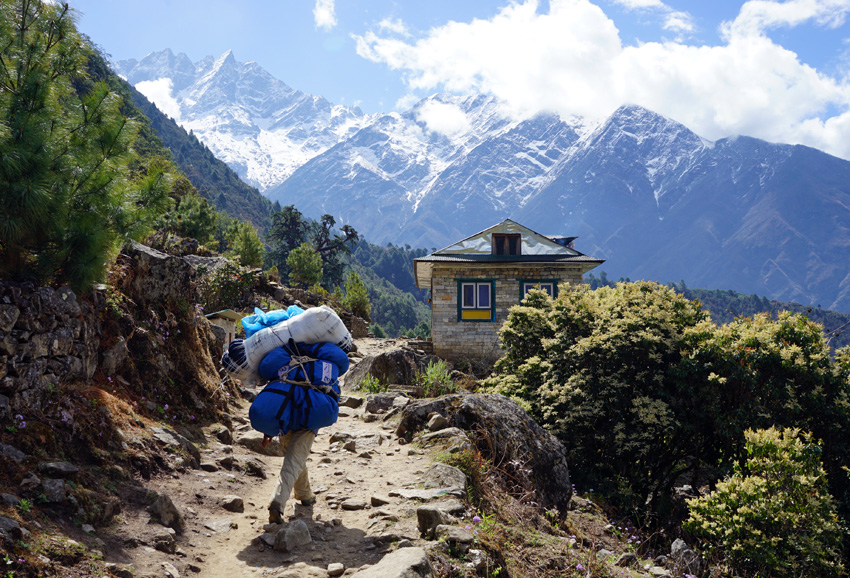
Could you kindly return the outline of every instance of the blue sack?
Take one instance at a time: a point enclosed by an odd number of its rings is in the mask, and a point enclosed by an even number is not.
[[[290,305],[286,310],[276,310],[265,312],[258,308],[254,308],[254,315],[247,316],[241,319],[246,339],[258,331],[267,327],[271,327],[277,324],[303,312],[304,310],[294,305]]]
[[[308,429],[315,432],[336,422],[338,418],[340,389],[337,378],[349,368],[349,360],[347,354],[334,344],[328,343],[308,344],[290,342],[287,346],[274,349],[264,357],[258,369],[260,375],[265,379],[274,380],[261,391],[250,406],[249,417],[252,428],[270,437],[304,429]],[[308,361],[296,359],[304,357],[313,359]]]
[[[308,429],[317,432],[320,428],[332,425],[337,422],[339,411],[338,403],[340,391],[337,381],[328,386],[334,395],[329,395],[311,387],[278,381],[272,381],[257,396],[249,408],[249,417],[252,428],[266,435],[272,437],[294,431]],[[314,362],[330,364],[326,362]]]

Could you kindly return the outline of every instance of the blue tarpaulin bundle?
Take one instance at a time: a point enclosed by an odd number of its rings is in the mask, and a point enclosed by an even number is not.
[[[276,310],[265,312],[258,308],[254,308],[254,315],[247,316],[242,319],[242,323],[246,339],[258,331],[264,328],[273,326],[305,311],[296,305],[292,305],[284,310]]]
[[[251,427],[270,437],[304,429],[308,429],[317,432],[319,428],[331,425],[337,421],[339,408],[338,404],[340,392],[338,378],[349,369],[349,358],[342,349],[331,343],[308,344],[291,342],[289,345],[277,348],[267,354],[260,363],[259,372],[264,379],[275,379],[258,394],[248,411]]]

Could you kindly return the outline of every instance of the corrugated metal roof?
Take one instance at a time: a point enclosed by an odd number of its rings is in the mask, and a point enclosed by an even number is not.
[[[576,255],[509,255],[475,254],[464,254],[442,255],[431,254],[426,256],[414,259],[414,262],[460,262],[465,263],[472,262],[495,263],[513,262],[518,263],[541,262],[541,263],[564,262],[603,263],[604,260],[593,258],[582,254]]]

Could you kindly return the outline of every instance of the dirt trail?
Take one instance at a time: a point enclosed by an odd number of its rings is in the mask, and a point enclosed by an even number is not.
[[[185,517],[186,529],[176,536],[176,551],[172,555],[154,548],[157,534],[162,535],[165,529],[148,521],[149,515],[142,510],[124,512],[124,531],[137,534],[140,546],[124,550],[122,557],[104,556],[109,561],[133,565],[136,577],[167,577],[170,563],[182,576],[197,575],[206,578],[230,578],[245,576],[297,577],[328,576],[328,565],[336,563],[345,565],[345,576],[353,574],[363,565],[376,563],[400,540],[418,541],[414,501],[388,495],[394,491],[419,484],[420,476],[431,464],[431,457],[425,453],[399,443],[394,434],[394,424],[378,420],[367,424],[361,418],[362,409],[341,408],[339,421],[334,426],[321,430],[314,443],[308,465],[312,488],[317,494],[316,504],[306,508],[290,498],[284,513],[284,521],[304,520],[314,541],[291,552],[279,552],[258,540],[268,522],[267,507],[283,458],[260,455],[237,444],[226,446],[213,440],[202,452],[202,463],[209,463],[231,455],[241,464],[253,458],[262,462],[268,479],[249,476],[239,470],[193,471],[149,482],[149,488],[168,495]],[[385,340],[357,340],[358,350],[366,356],[393,344]],[[236,495],[244,500],[244,512],[236,513],[225,510],[220,503],[226,495]],[[355,440],[355,448],[344,449],[342,442],[330,443],[333,434],[349,434]],[[248,402],[242,401],[234,412],[234,419],[247,421]],[[372,506],[373,495],[389,499],[386,505]],[[251,426],[235,424],[234,438]],[[359,501],[365,508],[349,510]],[[347,389],[343,382],[343,394],[352,394]],[[345,508],[339,504],[348,499]]]

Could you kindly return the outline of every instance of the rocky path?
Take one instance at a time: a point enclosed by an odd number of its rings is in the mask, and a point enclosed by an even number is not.
[[[274,538],[280,527],[267,524],[267,507],[283,458],[260,454],[246,446],[256,447],[259,437],[247,423],[248,402],[242,401],[234,415],[234,444],[225,444],[214,440],[201,451],[201,470],[190,470],[148,483],[149,489],[170,497],[186,523],[181,533],[151,522],[146,510],[126,511],[116,530],[136,538],[124,541],[134,547],[113,551],[106,547],[106,560],[132,566],[135,578],[198,575],[207,578],[232,578],[244,576],[298,577],[352,575],[365,566],[379,562],[384,555],[400,546],[420,543],[415,509],[418,503],[410,499],[423,485],[423,476],[432,464],[432,455],[407,445],[399,445],[393,422],[373,414],[367,417],[363,404],[358,408],[341,408],[339,421],[332,427],[320,430],[307,465],[317,502],[308,508],[290,499],[284,513],[285,526],[292,529]]]

